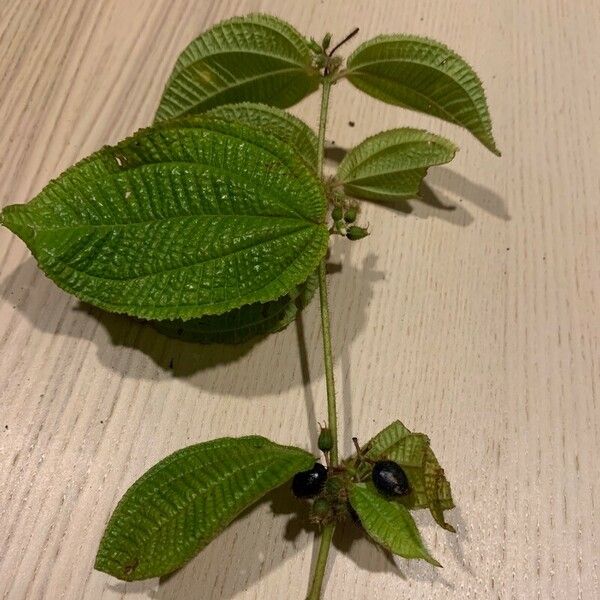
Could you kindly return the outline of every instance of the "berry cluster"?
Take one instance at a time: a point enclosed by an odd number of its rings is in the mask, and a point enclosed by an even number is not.
[[[359,481],[356,470],[346,465],[330,467],[328,454],[332,446],[331,431],[326,427],[322,427],[318,442],[319,448],[324,454],[327,463],[327,467],[318,462],[309,470],[300,472],[295,475],[292,482],[292,490],[295,496],[303,499],[314,498],[311,510],[311,521],[324,525],[335,520],[342,520],[349,517],[360,526],[360,518],[348,501],[348,488],[353,481]],[[357,461],[371,464],[370,478],[379,492],[389,498],[405,496],[410,493],[410,485],[407,475],[400,465],[394,461],[385,459],[375,461],[364,457],[354,437],[357,448]]]

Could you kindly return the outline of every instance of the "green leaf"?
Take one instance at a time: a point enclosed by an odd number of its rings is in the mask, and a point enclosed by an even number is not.
[[[317,280],[314,272],[306,282],[294,287],[288,294],[270,302],[249,304],[220,315],[209,315],[198,319],[166,321],[156,321],[152,323],[157,330],[167,336],[195,343],[215,343],[238,344],[253,338],[282,330],[294,320],[299,311],[309,304],[316,290]],[[317,152],[317,138],[313,131],[302,121],[283,110],[256,103],[241,103],[222,106],[209,111],[204,115],[228,121],[237,121],[262,130],[279,139],[295,149],[298,156],[303,158],[316,172]]]
[[[439,136],[418,129],[404,128],[386,131],[368,138],[348,152],[340,164],[337,176],[344,186],[344,190],[347,195],[365,199],[388,201],[418,197],[420,185],[430,166],[451,162],[458,148],[449,141]]]
[[[129,488],[112,514],[101,542],[96,559],[95,568],[127,581],[163,576],[181,567],[213,539],[243,511],[271,490],[288,481],[296,472],[310,468],[315,463],[312,455],[298,448],[278,445],[259,435],[239,438],[222,438],[188,447],[172,454],[154,466]]]
[[[329,234],[325,223],[326,199],[322,183],[310,167],[289,146],[253,128],[204,117],[193,117],[142,131],[116,146],[105,148],[68,170],[28,204],[6,207],[1,216],[2,222],[25,241],[47,275],[63,288],[82,300],[108,310],[150,319],[183,319],[227,312],[242,305],[276,300],[309,278],[326,252]]]
[[[170,337],[181,339],[188,342],[237,344],[245,342],[255,337],[279,331],[285,328],[295,319],[298,312],[307,306],[313,298],[318,282],[317,277],[314,272],[305,283],[298,285],[289,293],[277,300],[265,303],[257,303],[246,305],[222,315],[211,315],[186,321],[179,320],[173,321],[152,321],[153,326],[160,332]]]
[[[352,84],[369,95],[388,103],[412,109],[432,115],[466,128],[489,149],[495,154],[500,155],[493,138],[491,121],[482,84],[475,72],[463,59],[445,45],[426,38],[406,35],[382,35],[359,46],[349,58],[345,75]]]
[[[319,72],[312,66],[312,54],[308,42],[290,25],[274,17],[261,14],[254,14],[221,22],[190,43],[180,56],[168,81],[156,114],[156,122],[193,113],[198,113],[223,104],[246,101],[263,102],[282,108],[291,106],[318,89],[320,78]]]
[[[408,559],[423,559],[435,566],[441,566],[430,554],[424,545],[416,525],[409,511],[404,505],[386,498],[379,493],[373,485],[369,484],[355,484],[350,488],[349,499],[352,506],[358,515],[361,523],[366,531],[375,541],[395,554]]]
[[[410,494],[398,500],[411,509],[429,508],[435,520],[440,526],[449,531],[454,532],[454,528],[444,520],[444,511],[454,508],[450,485],[430,446],[430,440],[426,435],[418,433],[411,433],[400,421],[396,421],[379,433],[363,448],[364,456],[372,460],[386,459],[395,461],[405,470],[411,489]],[[363,463],[359,469],[360,478],[367,478],[370,473],[370,466]]]
[[[317,154],[318,142],[317,137],[310,127],[298,118],[283,110],[258,103],[240,103],[221,106],[206,113],[209,117],[222,118],[229,121],[238,121],[257,128],[279,139],[295,149],[299,156],[316,170],[317,166]]]

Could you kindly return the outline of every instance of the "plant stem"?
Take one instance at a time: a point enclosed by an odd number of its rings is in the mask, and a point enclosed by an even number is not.
[[[319,266],[318,272],[323,345],[328,411],[328,423],[332,436],[332,447],[330,453],[331,466],[336,466],[338,462],[337,419],[335,387],[329,312],[326,276],[326,258],[323,258]],[[317,166],[319,174],[323,176],[323,171],[325,136],[331,81],[326,76],[323,81],[321,107],[319,124]]]
[[[324,258],[319,265],[318,273],[322,331],[327,397],[328,419],[328,426],[331,430],[332,442],[332,447],[330,451],[330,461],[332,466],[336,466],[338,462],[337,419],[335,388],[331,342],[330,323],[327,286],[326,277],[326,264]]]
[[[321,590],[329,552],[335,528],[335,524],[331,523],[324,528],[321,537],[321,541],[314,574],[313,577],[307,600],[319,600],[321,596]]]
[[[331,86],[331,81],[329,77],[323,78],[322,92],[318,136],[317,161],[317,168],[319,175],[323,176],[324,149],[325,143],[325,135],[328,109]]]
[[[328,422],[332,438],[332,447],[330,451],[330,463],[332,467],[338,465],[338,446],[336,401],[329,312],[326,275],[326,258],[323,258],[319,266],[318,273],[323,346],[327,396]],[[330,548],[335,528],[335,523],[330,523],[322,531],[317,559],[307,600],[319,600]],[[329,77],[325,76],[323,80],[321,106],[319,123],[317,165],[319,175],[323,175],[325,135],[329,97],[332,83]]]

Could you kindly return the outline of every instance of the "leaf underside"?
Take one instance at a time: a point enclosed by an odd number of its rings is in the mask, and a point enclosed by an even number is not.
[[[383,497],[371,483],[365,484],[355,484],[350,488],[349,497],[350,502],[357,514],[364,529],[375,541],[395,554],[410,559],[423,559],[435,566],[441,566],[429,553],[425,546],[412,516],[405,506],[395,501]]]
[[[454,508],[450,485],[430,446],[429,438],[425,434],[411,433],[400,421],[396,421],[379,433],[365,446],[364,451],[366,457],[373,460],[392,460],[398,463],[404,470],[409,480],[410,488],[410,494],[397,500],[410,509],[417,509],[428,508],[437,523],[446,530],[454,532],[454,528],[444,520],[444,511]],[[359,475],[363,478],[368,478],[370,471],[370,467],[364,463],[359,470]]]
[[[154,466],[130,487],[119,503],[111,517],[101,542],[96,559],[95,568],[127,581],[163,576],[181,567],[213,539],[238,515],[268,492],[289,480],[296,472],[310,468],[314,463],[314,456],[300,449],[278,445],[258,435],[239,438],[223,438],[185,448],[169,456]]]
[[[296,317],[299,311],[305,308],[313,298],[318,282],[317,277],[314,273],[309,276],[307,281],[295,287],[292,291],[278,299],[270,302],[249,304],[220,315],[211,315],[186,321],[179,320],[173,321],[153,321],[152,325],[162,334],[188,342],[208,344],[210,343],[239,344],[256,337],[280,331],[289,325]]]
[[[370,200],[389,201],[402,200],[418,197],[420,185],[430,166],[444,164],[451,161],[457,150],[456,145],[441,137],[421,130],[408,128],[385,131],[368,138],[348,152],[340,164],[337,174],[338,179],[342,182],[347,195]]]
[[[312,66],[312,53],[306,40],[290,25],[272,16],[260,14],[253,14],[221,22],[192,41],[180,56],[167,83],[156,114],[156,122],[193,113],[199,113],[220,105],[241,101],[264,102],[282,109],[291,106],[318,89],[320,78],[318,71]]]
[[[322,184],[310,167],[289,146],[253,128],[206,117],[192,117],[141,131],[114,147],[106,147],[69,169],[28,204],[8,206],[1,215],[2,223],[25,240],[44,272],[61,287],[82,300],[108,310],[150,319],[185,319],[226,312],[243,305],[274,300],[287,294],[312,274],[327,250],[328,233],[324,220],[326,200]]]
[[[348,59],[346,77],[358,89],[382,101],[429,114],[466,128],[489,149],[495,154],[500,155],[493,138],[491,121],[482,83],[471,67],[453,51],[441,43],[426,38],[407,35],[382,35],[360,45]]]

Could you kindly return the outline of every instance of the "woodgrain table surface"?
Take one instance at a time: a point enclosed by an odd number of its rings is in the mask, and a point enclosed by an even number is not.
[[[366,439],[396,418],[429,435],[452,483],[458,508],[448,515],[459,535],[439,530],[428,515],[418,515],[426,540],[445,568],[398,559],[395,565],[370,543],[342,530],[328,571],[326,599],[594,599],[600,597],[600,481],[598,474],[600,447],[600,168],[600,2],[596,0],[378,0],[366,1],[0,0],[0,202],[25,202],[68,166],[104,144],[113,143],[151,121],[161,90],[179,52],[193,37],[220,19],[257,10],[277,14],[317,39],[330,29],[338,38],[357,25],[362,31],[346,50],[381,32],[413,32],[443,40],[470,61],[485,83],[502,158],[495,158],[468,134],[448,124],[376,102],[342,82],[333,89],[328,139],[343,149],[380,130],[400,125],[424,126],[457,141],[462,149],[451,166],[430,171],[431,194],[448,208],[413,201],[401,211],[370,204],[364,210],[373,234],[365,243],[335,243],[331,261],[342,266],[329,278],[344,452],[351,451],[351,435]],[[300,323],[251,347],[198,347],[167,339],[132,321],[80,305],[42,275],[21,240],[2,229],[0,243],[0,597],[12,599],[285,599],[304,598],[313,555],[313,537],[300,527],[282,493],[273,495],[238,521],[185,568],[167,580],[125,584],[92,569],[95,551],[107,518],[121,494],[147,468],[176,448],[213,437],[254,433],[308,447],[326,410],[317,304],[313,302]],[[318,97],[313,95],[292,110],[315,125]]]

